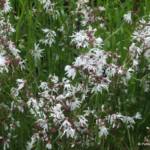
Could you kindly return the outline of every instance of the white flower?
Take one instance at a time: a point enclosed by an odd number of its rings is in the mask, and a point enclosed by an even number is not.
[[[87,124],[88,120],[83,116],[81,115],[78,117],[79,121],[79,125],[82,127],[87,127],[89,125]]]
[[[69,78],[72,77],[70,78],[74,79],[76,75],[76,70],[69,65],[68,64],[65,68],[66,73]]]
[[[150,81],[146,80],[143,82],[144,93],[145,92],[149,92],[150,90]],[[150,71],[150,67],[149,65],[149,69]]]
[[[27,103],[28,107],[30,108],[31,107],[38,111],[39,109],[38,103],[36,99],[31,97],[31,99],[30,97]]]
[[[63,101],[65,98],[62,94],[56,97],[57,102],[58,101]]]
[[[0,54],[0,67],[5,67],[6,65],[6,60],[5,56],[2,55],[4,54]]]
[[[11,95],[15,97],[17,97],[19,94],[19,92],[17,88],[11,88]]]
[[[56,84],[56,82],[57,84],[59,80],[58,76],[54,75],[52,76],[51,77],[51,81]]]
[[[8,150],[10,147],[10,139],[7,139],[4,141],[3,150]]]
[[[19,54],[20,52],[21,51],[17,49],[12,41],[9,41],[9,49],[12,54],[13,55],[17,58],[20,58]]]
[[[113,64],[107,68],[106,71],[107,76],[112,77],[116,74],[117,70],[117,66],[116,66]]]
[[[31,138],[31,141],[29,142],[27,142],[27,146],[26,149],[28,150],[32,150],[33,147],[36,142],[39,138],[39,135],[38,134],[34,134]]]
[[[41,128],[47,131],[48,131],[48,126],[47,121],[42,119],[38,119],[36,122],[37,125]]]
[[[149,63],[150,61],[150,49],[146,50],[146,52],[144,53],[144,57],[148,60]]]
[[[71,123],[67,120],[65,120],[60,127],[60,129],[63,129],[64,130],[62,135],[63,137],[66,133],[67,138],[71,137],[72,139],[75,135],[75,129],[73,129]]]
[[[41,30],[44,32],[45,36],[45,38],[40,40],[40,42],[44,44],[49,46],[50,48],[54,42],[55,43],[56,32],[52,30],[46,28]]]
[[[78,57],[77,57],[74,63],[74,66],[79,67],[79,66],[83,66],[87,63],[87,59],[85,57],[81,56],[80,56]]]
[[[32,51],[32,55],[34,58],[36,65],[37,63],[40,59],[41,59],[43,51],[45,50],[43,49],[42,49],[38,46],[40,45],[35,43],[34,45],[34,49]]]
[[[144,39],[145,45],[146,47],[150,48],[150,37],[145,37]]]
[[[17,79],[17,81],[16,81],[18,86],[18,90],[21,90],[24,86],[26,81],[22,79]]]
[[[102,93],[102,89],[103,91],[104,89],[108,91],[109,81],[108,83],[104,82],[103,82],[99,84],[98,83],[96,84],[95,85],[92,89],[91,93],[95,93],[100,92]]]
[[[38,87],[41,88],[43,90],[48,90],[49,89],[48,84],[47,82],[41,82],[40,86]]]
[[[71,43],[74,43],[75,44],[77,48],[84,47],[82,48],[87,48],[89,45],[87,33],[83,30],[78,31],[80,32],[76,32],[70,37],[72,38]]]
[[[59,104],[57,104],[51,108],[51,115],[54,119],[54,123],[58,124],[59,123],[64,120],[65,117],[62,110],[61,109],[62,105],[58,103]]]
[[[132,75],[132,74],[134,71],[134,69],[130,68],[129,68],[126,73],[126,79],[127,81],[131,79]]]
[[[52,149],[52,147],[51,143],[47,143],[46,146],[46,147],[48,150]]]
[[[125,14],[124,14],[123,18],[125,19],[123,20],[129,24],[132,24],[132,18],[131,11],[129,11]]]
[[[52,0],[39,0],[40,3],[43,4],[43,8],[45,9],[47,13],[52,12],[54,8],[53,9],[54,5],[51,1]]]
[[[133,59],[133,66],[136,67],[139,63],[138,59]]]
[[[113,115],[108,115],[106,118],[106,119],[108,122],[112,127],[113,128],[117,127],[116,126],[117,114],[111,114]]]
[[[26,60],[21,60],[19,61],[19,65],[21,69],[21,70],[25,69]]]
[[[89,2],[89,0],[78,0],[77,3],[77,7],[78,9],[83,7],[85,4]]]
[[[11,11],[12,7],[10,5],[10,1],[9,0],[5,0],[3,11],[6,13],[9,13],[7,12]]]
[[[66,104],[70,109],[72,111],[80,107],[81,103],[82,102],[76,99],[75,101],[71,102],[67,101]]]
[[[101,6],[100,5],[98,9],[100,10],[100,12],[107,10],[104,8],[106,7]]]
[[[142,117],[140,113],[138,111],[134,117],[136,119],[142,119]]]
[[[108,134],[108,130],[105,126],[101,126],[100,129],[99,133],[99,137],[105,136],[106,138],[107,136],[109,133]]]
[[[120,113],[109,115],[106,117],[106,119],[108,122],[109,124],[110,122],[110,126],[111,124],[113,128],[116,127],[117,120],[119,120],[126,125],[127,125],[128,128],[133,128],[134,123],[135,125],[135,120],[133,119],[142,119],[141,116],[142,115],[138,112],[137,114],[136,112],[136,115],[132,117],[128,116],[125,116]]]
[[[123,116],[119,119],[123,120],[121,121],[126,124],[128,128],[133,128],[133,126],[135,123],[134,118],[127,116]]]
[[[101,47],[103,42],[102,38],[100,37],[99,37],[95,39],[94,46],[97,47]]]

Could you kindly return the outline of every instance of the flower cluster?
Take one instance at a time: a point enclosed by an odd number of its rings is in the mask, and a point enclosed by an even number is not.
[[[88,146],[94,137],[94,135],[98,133],[99,138],[107,137],[110,133],[111,128],[114,129],[114,128],[119,129],[121,125],[120,122],[127,126],[129,128],[134,128],[135,120],[142,118],[138,112],[134,117],[125,116],[120,113],[111,114],[110,112],[104,111],[106,115],[102,117],[101,111],[96,111],[88,104],[89,98],[93,92],[98,93],[108,89],[112,79],[114,76],[123,75],[124,70],[123,67],[118,66],[114,64],[119,57],[118,55],[95,48],[90,50],[89,52],[78,57],[76,59],[71,66],[67,65],[65,69],[67,75],[70,79],[64,77],[60,82],[58,78],[59,77],[50,75],[47,82],[43,82],[39,85],[39,89],[38,96],[33,97],[29,97],[27,93],[28,100],[25,104],[31,114],[34,118],[34,133],[31,138],[31,139],[27,144],[27,149],[31,149],[35,146],[38,141],[42,141],[48,149],[52,148],[52,143],[55,136],[57,136],[56,142],[62,141],[64,138],[68,138],[72,141],[70,146],[77,144],[75,143],[81,144],[80,141],[84,140],[85,136],[88,141],[86,146]],[[24,88],[25,81],[21,79],[18,79],[17,82],[18,87],[12,89],[12,93],[15,99],[21,99],[19,92]],[[22,110],[20,104],[23,105],[22,103],[18,103],[17,110]],[[78,75],[79,80],[77,83],[75,79]],[[94,122],[89,122],[91,117],[93,118]],[[97,130],[94,129],[97,128]]]
[[[52,12],[53,12],[54,6],[54,4],[50,1],[52,0],[42,0],[38,1],[43,5],[43,7],[47,13]]]
[[[51,149],[54,137],[57,136],[56,143],[63,140],[64,138],[68,138],[72,141],[70,146],[77,144],[75,143],[82,144],[76,141],[83,141],[86,136],[87,140],[91,140],[97,132],[99,137],[99,138],[106,137],[110,134],[110,128],[114,128],[119,129],[120,125],[121,127],[120,121],[129,128],[131,127],[134,128],[135,120],[137,119],[141,119],[141,116],[138,112],[134,117],[125,116],[119,113],[108,115],[110,113],[105,111],[106,115],[105,117],[101,117],[101,113],[91,109],[87,102],[89,96],[91,92],[87,85],[83,83],[78,83],[74,85],[69,79],[63,78],[62,81],[59,81],[57,76],[50,75],[47,82],[42,82],[39,86],[39,92],[37,97],[30,97],[26,104],[30,112],[34,117],[35,122],[34,123],[34,133],[27,145],[28,149],[32,149],[39,140],[45,143],[47,148]],[[92,117],[94,121],[91,126],[90,118]],[[98,128],[98,131],[94,131],[95,128]],[[89,144],[91,143],[86,143]]]
[[[39,0],[39,3],[42,4],[43,8],[47,14],[52,16],[54,18],[52,19],[57,19],[60,14],[58,10],[55,8],[56,4],[57,3],[55,3],[50,0]]]
[[[83,80],[84,79],[89,85],[90,88],[91,86],[91,92],[102,92],[103,89],[108,90],[109,85],[111,81],[111,78],[115,76],[116,75],[123,75],[124,70],[123,69],[123,68],[114,64],[116,60],[119,56],[110,52],[106,52],[106,51],[95,48],[94,48],[89,51],[89,52],[78,57],[76,59],[73,63],[72,66],[68,65],[65,68],[67,76],[72,78],[73,80],[78,73],[82,77],[82,82]],[[112,63],[108,63],[108,59],[110,61],[111,58]]]
[[[133,34],[133,41],[129,49],[130,54],[133,60],[133,65],[134,67],[138,66],[141,56],[144,56],[148,61],[150,58],[150,54],[149,56],[150,50],[150,38],[149,34],[150,30],[150,25],[149,27],[150,22],[146,22],[143,18],[140,22],[140,25]]]
[[[0,3],[0,7],[1,7],[3,12],[6,13],[10,12],[12,8],[11,9],[10,1],[8,0],[1,0]]]
[[[21,58],[20,53],[19,55],[20,51],[20,50],[17,49],[14,43],[14,42],[11,41],[10,37],[15,31],[15,30],[11,24],[8,17],[5,17],[6,10],[5,12],[2,11],[4,10],[0,11],[0,50],[1,48],[0,55],[0,72],[4,72],[4,71],[8,72],[8,66],[20,65],[21,68],[23,68],[23,60]],[[5,2],[8,3],[8,1]]]
[[[78,0],[77,3],[77,5],[76,12],[81,15],[82,19],[81,21],[81,25],[86,26],[90,24],[92,24],[98,22],[103,29],[104,26],[104,20],[102,16],[102,14],[105,10],[106,9],[102,6],[92,8],[87,4],[89,4],[89,0],[83,0],[85,1]],[[98,15],[96,14],[100,14],[100,16]]]
[[[103,43],[103,41],[101,37],[97,37],[99,38],[95,37],[95,35],[96,29],[92,29],[90,26],[89,29],[85,30],[80,30],[79,32],[75,32],[71,37],[72,38],[71,43],[75,44],[77,48],[82,48],[97,47],[101,47]]]

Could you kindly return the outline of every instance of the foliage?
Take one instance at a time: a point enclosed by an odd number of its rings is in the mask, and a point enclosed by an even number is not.
[[[104,150],[134,150],[149,149],[150,143],[150,129],[149,124],[150,116],[149,112],[150,102],[150,74],[150,18],[149,14],[150,10],[150,0],[137,1],[133,0],[76,0],[31,0],[0,0],[0,106],[0,149],[27,150],[35,149],[40,150],[48,149],[77,150],[99,149]]]

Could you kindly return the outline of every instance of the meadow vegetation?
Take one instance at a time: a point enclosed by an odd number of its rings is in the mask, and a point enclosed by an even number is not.
[[[150,0],[0,0],[0,150],[85,150],[150,150]]]

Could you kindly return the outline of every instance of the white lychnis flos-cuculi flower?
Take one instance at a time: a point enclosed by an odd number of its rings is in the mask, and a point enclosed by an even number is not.
[[[44,49],[41,49],[39,45],[40,44],[36,44],[35,42],[34,47],[34,48],[31,53],[34,58],[34,59],[36,66],[39,60],[40,62]]]
[[[74,32],[72,36],[71,37],[71,43],[76,45],[76,48],[87,48],[91,46],[93,47],[97,47],[101,48],[103,44],[103,41],[101,37],[96,37],[95,35],[96,29],[93,29],[90,25],[89,28],[86,30],[81,30],[77,32]]]
[[[120,113],[118,113],[106,116],[106,118],[105,118],[108,122],[111,126],[112,125],[113,128],[117,127],[118,129],[119,125],[118,127],[117,124],[119,120],[126,125],[127,125],[128,128],[134,128],[135,120],[137,120],[142,119],[141,115],[138,111],[135,116],[131,117],[129,116],[125,116]]]
[[[43,6],[43,8],[47,14],[54,18],[55,19],[57,19],[60,15],[60,13],[58,9],[55,9],[55,4],[57,4],[53,2],[55,1],[47,0],[38,0]]]
[[[73,79],[75,78],[76,74],[76,70],[70,66],[68,64],[65,68],[65,69],[67,76]]]
[[[51,1],[52,0],[39,0],[39,1],[43,6],[43,7],[46,11],[47,13],[52,12],[54,8],[53,9],[54,5]]]
[[[58,103],[59,104],[57,104],[51,108],[51,117],[53,117],[54,121],[55,124],[59,124],[61,122],[65,119],[65,117],[61,108],[62,108],[62,105]]]
[[[15,56],[16,59],[21,59],[19,54],[20,52],[20,50],[16,48],[13,42],[11,41],[9,41],[9,49],[13,56]]]
[[[102,12],[106,10],[105,7],[101,6],[100,6],[97,8],[101,11],[99,12]]]
[[[77,9],[80,9],[86,5],[89,1],[90,0],[77,0],[76,4],[77,2]]]
[[[104,137],[102,136],[107,137],[109,133],[107,128],[104,126],[102,126],[98,129],[100,130],[99,133],[99,137]]]
[[[22,79],[18,79],[16,80],[18,87],[17,89],[20,90],[24,87],[26,81]]]
[[[34,146],[34,144],[38,141],[39,137],[39,134],[35,134],[31,137],[31,141],[27,142],[26,150],[32,150]]]
[[[144,56],[146,59],[149,65],[149,58],[148,60],[149,56],[150,42],[150,25],[149,27],[150,21],[148,21],[146,22],[143,18],[140,22],[140,26],[138,26],[136,30],[133,32],[132,39],[132,43],[130,47],[129,48],[129,53],[131,57],[132,63],[134,69],[137,70],[139,69],[140,58]]]
[[[50,150],[52,149],[52,147],[51,143],[47,143],[46,146],[47,149]]]
[[[127,24],[132,24],[132,16],[131,11],[129,11],[125,14],[124,14],[123,18],[125,22],[129,23]]]
[[[71,43],[74,43],[75,44],[77,48],[82,48],[80,47],[87,48],[89,46],[88,37],[85,31],[83,30],[78,31],[80,32],[76,32],[70,37],[72,38]]]
[[[3,55],[5,54],[0,53],[0,73],[4,72],[4,71],[8,72],[7,64],[7,60],[5,56]]]
[[[40,86],[38,87],[43,90],[48,90],[49,89],[48,84],[47,82],[41,82]]]
[[[149,49],[145,51],[144,56],[150,64],[150,49]]]
[[[45,35],[45,38],[40,40],[41,44],[42,42],[43,44],[48,46],[51,47],[53,43],[55,43],[56,32],[47,28],[43,29],[42,30]]]
[[[63,133],[62,136],[66,135],[68,139],[70,136],[72,139],[75,135],[75,129],[73,129],[71,123],[67,120],[63,120],[65,121],[61,124],[60,129],[63,129]]]
[[[4,13],[6,13],[10,12],[12,8],[10,4],[10,1],[9,0],[5,0],[5,1],[3,9]]]

